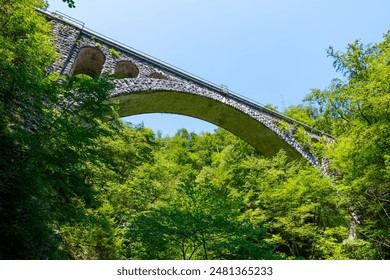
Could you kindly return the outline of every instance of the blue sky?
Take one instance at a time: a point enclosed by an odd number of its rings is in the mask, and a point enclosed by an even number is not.
[[[365,43],[378,43],[390,28],[390,1],[386,0],[251,0],[116,0],[107,1],[99,0],[90,1],[76,0],[76,9],[70,9],[60,0],[49,0],[49,10],[62,12],[83,22],[89,28],[214,83],[227,85],[229,89],[263,104],[272,104],[282,111],[286,106],[299,104],[312,88],[324,89],[337,74],[332,66],[333,60],[327,57],[326,50],[330,45],[341,51],[356,39],[361,39]],[[176,115],[152,114],[129,117],[125,119],[135,124],[143,123],[154,130],[161,130],[163,134],[175,135],[176,130],[183,127],[195,132],[212,131],[216,127],[203,121]]]

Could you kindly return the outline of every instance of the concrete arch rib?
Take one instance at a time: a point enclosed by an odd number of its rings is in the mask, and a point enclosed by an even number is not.
[[[148,81],[141,81],[137,79],[139,81],[124,81],[117,84],[117,88],[113,93],[113,100],[119,101],[120,105],[120,112],[121,117],[147,113],[169,113],[194,117],[214,124],[227,130],[239,137],[254,147],[261,153],[266,156],[274,156],[280,149],[284,149],[290,159],[296,159],[301,158],[302,154],[298,152],[296,148],[287,142],[274,131],[257,119],[230,104],[228,98],[221,95],[213,96],[199,93],[203,90],[188,84],[181,84],[181,82],[163,81],[159,81],[159,86]],[[226,102],[220,102],[222,98]],[[177,89],[182,87],[182,91]],[[193,92],[195,88],[197,91]]]

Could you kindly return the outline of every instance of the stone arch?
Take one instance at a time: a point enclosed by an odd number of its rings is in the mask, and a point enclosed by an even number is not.
[[[119,102],[120,106],[119,113],[121,117],[151,113],[165,113],[182,115],[197,118],[219,126],[229,131],[242,139],[254,147],[261,153],[266,156],[273,156],[281,149],[285,150],[289,159],[298,159],[302,156],[298,151],[265,125],[239,110],[221,102],[207,97],[180,91],[158,90],[150,91],[123,93],[111,99]]]
[[[72,75],[73,76],[80,74],[84,74],[89,76],[93,78],[97,78],[101,73],[104,64],[106,59],[104,54],[98,49],[94,47],[84,47],[80,49],[80,50],[74,64]]]
[[[139,70],[137,66],[133,63],[129,61],[121,61],[117,63],[114,74],[119,78],[121,79],[124,78],[134,78],[138,77],[139,73]]]
[[[150,73],[149,78],[159,79],[163,79],[164,80],[168,79],[166,76],[160,73],[155,72],[151,74]]]

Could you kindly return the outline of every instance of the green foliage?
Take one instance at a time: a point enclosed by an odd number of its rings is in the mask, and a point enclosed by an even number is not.
[[[331,168],[339,173],[340,193],[346,200],[346,205],[351,213],[355,215],[358,222],[355,235],[357,238],[349,245],[351,254],[358,258],[375,258],[388,259],[390,255],[389,251],[390,237],[389,227],[390,223],[389,182],[387,163],[390,152],[388,127],[390,123],[389,113],[390,73],[389,57],[390,53],[390,39],[389,34],[385,34],[383,42],[375,45],[364,46],[359,40],[347,46],[346,52],[335,52],[331,47],[328,54],[336,60],[334,64],[337,70],[341,71],[347,79],[345,81],[335,80],[327,90],[315,90],[305,99],[319,108],[320,115],[318,119],[326,126],[326,130],[337,136],[337,141],[324,151],[326,155],[332,162]]]
[[[278,125],[278,126],[282,131],[287,132],[291,130],[291,127],[290,126],[286,121],[282,120],[280,121],[279,121],[277,125]]]
[[[96,203],[93,190],[85,180],[86,162],[95,158],[94,140],[103,135],[109,134],[110,129],[100,125],[105,121],[117,118],[114,108],[105,102],[112,85],[106,80],[87,80],[82,78],[68,79],[46,74],[46,70],[57,56],[51,42],[50,26],[35,9],[44,5],[43,1],[6,1],[3,6],[5,12],[1,14],[0,23],[3,27],[0,33],[1,50],[0,55],[0,106],[1,110],[0,139],[1,144],[0,155],[0,221],[1,233],[0,258],[23,259],[60,258],[64,256],[58,246],[61,240],[59,228],[63,222],[72,223],[84,218],[86,205],[92,206]]]
[[[108,51],[112,54],[112,55],[118,58],[120,57],[120,56],[119,52],[112,48]]]
[[[344,227],[344,236],[346,231],[345,224],[345,217],[339,205],[339,199],[329,179],[323,178],[319,171],[312,167],[296,163],[288,163],[284,153],[281,153],[272,160],[254,157],[238,164],[241,168],[246,167],[240,172],[244,183],[235,187],[238,197],[244,197],[246,208],[245,216],[255,223],[263,224],[268,229],[271,235],[267,240],[277,246],[277,251],[288,257],[314,259],[321,258],[321,255],[316,253],[316,242],[323,234],[324,230],[336,227]],[[340,246],[343,236],[339,235],[337,239],[332,244]]]
[[[317,111],[314,107],[308,106],[299,105],[297,106],[290,106],[286,108],[284,114],[289,117],[293,119],[301,122],[307,125],[312,126],[313,126],[313,120],[316,119],[317,115]]]
[[[300,145],[301,144],[304,149],[310,151],[311,147],[311,141],[310,137],[306,132],[306,131],[303,127],[299,126],[294,133],[294,136]]]
[[[75,1],[73,0],[61,0],[65,3],[67,3],[69,8],[75,8],[76,6],[75,5]]]
[[[267,104],[263,106],[265,107],[265,108],[273,111],[277,111],[277,107],[271,104]]]
[[[56,56],[54,50],[49,43],[51,36],[49,32],[50,28],[43,19],[34,10],[35,6],[43,7],[43,1],[3,1],[0,23],[2,27],[0,31],[0,115],[0,199],[0,221],[2,245],[0,245],[0,258],[26,258],[43,257],[52,249],[52,245],[45,240],[57,240],[47,225],[49,221],[45,212],[50,203],[41,198],[47,197],[47,191],[45,186],[37,188],[41,181],[40,174],[36,176],[36,164],[30,164],[34,147],[38,146],[40,138],[36,136],[29,137],[30,131],[36,128],[38,121],[45,109],[42,100],[46,92],[51,99],[51,89],[44,77],[44,72]]]
[[[272,247],[262,240],[267,235],[263,228],[256,228],[249,222],[239,218],[239,205],[228,196],[224,191],[217,188],[210,183],[198,185],[193,182],[186,182],[178,188],[177,195],[166,202],[166,205],[152,210],[148,213],[138,216],[129,226],[129,234],[132,245],[132,258],[165,259],[266,259],[277,257],[271,252]]]

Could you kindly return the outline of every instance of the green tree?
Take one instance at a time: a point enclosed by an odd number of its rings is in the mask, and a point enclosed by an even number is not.
[[[109,135],[104,135],[95,140],[95,146],[96,156],[93,162],[89,160],[85,163],[88,171],[85,175],[85,180],[94,190],[98,205],[92,207],[85,206],[86,215],[76,223],[66,223],[60,227],[60,234],[63,240],[62,246],[71,259],[122,259],[127,257],[126,246],[127,241],[124,237],[124,227],[140,212],[147,210],[151,202],[155,201],[160,195],[161,190],[156,186],[154,181],[150,179],[153,160],[152,152],[154,144],[154,135],[150,130],[140,127],[134,128],[119,120],[111,124],[115,130]]]
[[[325,232],[332,232],[334,241],[329,241],[325,246],[336,247],[342,252],[342,242],[348,234],[346,214],[342,210],[342,203],[330,179],[324,178],[321,172],[305,163],[289,162],[283,152],[271,159],[266,159],[255,154],[249,155],[239,151],[235,153],[233,149],[224,148],[216,164],[217,175],[215,180],[223,180],[219,182],[230,190],[230,195],[244,199],[245,204],[243,208],[244,216],[254,224],[267,228],[270,236],[267,240],[277,246],[276,251],[287,257],[294,258],[319,259],[324,258],[346,258],[346,255],[329,253],[329,247],[326,251],[327,255],[318,251],[318,241]]]
[[[252,151],[254,150],[231,134],[223,130],[217,130],[215,134],[206,133],[198,135],[181,128],[175,136],[157,139],[158,146],[156,146],[154,166],[148,166],[148,170],[152,175],[154,183],[160,190],[160,196],[150,204],[149,208],[135,216],[128,224],[128,258],[137,259],[263,259],[279,257],[272,252],[273,247],[264,241],[266,230],[260,225],[254,225],[247,219],[241,216],[241,211],[244,206],[241,198],[231,195],[230,190],[217,178],[229,165],[223,165],[221,171],[217,171],[214,162],[220,158],[218,154],[222,153],[226,148],[231,149],[234,142],[237,146],[237,155],[241,152],[241,156],[245,157],[245,150],[240,150],[241,145]]]
[[[353,238],[349,241],[352,247],[356,247],[360,251],[358,258],[374,258],[389,259],[390,235],[389,229],[390,219],[388,158],[390,153],[389,146],[390,140],[388,130],[390,118],[389,113],[390,73],[389,58],[390,35],[385,33],[383,42],[373,45],[364,46],[359,40],[349,44],[345,52],[335,52],[331,47],[328,54],[336,60],[334,64],[337,70],[342,72],[346,79],[345,81],[335,80],[329,88],[323,91],[315,90],[305,99],[317,105],[321,113],[321,119],[328,119],[329,131],[337,136],[337,140],[328,150],[326,156],[331,159],[332,167],[339,176],[340,182],[339,192],[348,199],[347,206],[351,214],[351,227],[354,231]]]
[[[55,53],[49,42],[51,36],[49,32],[50,28],[34,9],[43,6],[43,1],[26,1],[2,1],[2,12],[0,16],[0,23],[2,27],[0,31],[0,115],[0,165],[0,186],[1,198],[0,207],[1,239],[3,240],[0,251],[0,258],[43,257],[50,249],[50,243],[45,244],[45,240],[49,240],[51,233],[47,225],[46,215],[44,209],[48,204],[44,201],[33,198],[45,196],[45,188],[35,188],[40,179],[36,174],[34,166],[29,164],[32,154],[31,145],[38,145],[36,137],[29,137],[36,128],[44,109],[44,98],[51,99],[50,87],[47,83],[44,74],[46,69],[54,59]],[[48,97],[44,95],[49,91]]]
[[[94,162],[96,155],[94,148],[94,139],[110,133],[110,128],[100,125],[105,121],[118,118],[112,105],[105,102],[112,85],[105,79],[87,79],[80,77],[70,79],[46,74],[47,69],[57,56],[51,42],[51,26],[46,22],[45,18],[36,11],[36,7],[43,7],[45,2],[37,0],[27,0],[17,1],[9,0],[2,3],[0,42],[0,120],[0,222],[1,234],[0,258],[21,259],[32,259],[66,257],[59,254],[58,245],[61,239],[59,232],[60,225],[81,219],[85,215],[84,206],[96,204],[93,188],[85,180],[85,175],[88,171],[86,161]]]
[[[196,184],[188,181],[181,185],[176,196],[163,206],[153,209],[149,213],[138,216],[131,225],[130,223],[129,233],[133,258],[170,259],[265,259],[278,257],[272,253],[272,247],[263,240],[266,234],[264,228],[256,228],[247,221],[239,218],[239,208],[236,202],[229,198],[226,191],[217,188],[209,183]]]

